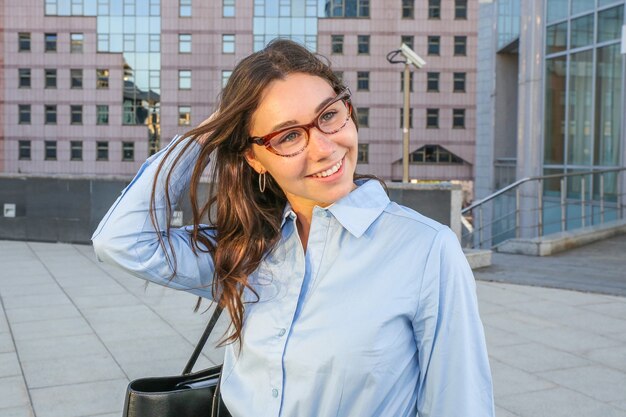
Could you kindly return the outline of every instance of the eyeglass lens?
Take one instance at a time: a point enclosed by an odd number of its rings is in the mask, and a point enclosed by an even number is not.
[[[298,127],[286,130],[277,135],[270,140],[270,146],[277,152],[282,155],[291,155],[299,152],[307,146],[309,133],[306,128]],[[321,132],[328,134],[336,133],[339,130],[344,127],[347,122],[349,115],[348,105],[342,100],[337,100],[322,111],[318,117],[316,125]]]

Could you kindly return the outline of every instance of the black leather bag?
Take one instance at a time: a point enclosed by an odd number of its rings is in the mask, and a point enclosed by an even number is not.
[[[123,413],[123,417],[232,417],[223,403],[219,391],[222,365],[217,366],[193,373],[193,367],[221,313],[221,309],[217,306],[208,324],[181,375],[175,376],[140,378],[130,382],[127,389]]]

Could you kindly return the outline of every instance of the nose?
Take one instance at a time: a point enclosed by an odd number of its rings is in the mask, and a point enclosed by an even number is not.
[[[309,140],[308,149],[310,157],[315,160],[322,160],[332,155],[336,151],[337,146],[331,135],[322,132],[316,127],[309,128]]]

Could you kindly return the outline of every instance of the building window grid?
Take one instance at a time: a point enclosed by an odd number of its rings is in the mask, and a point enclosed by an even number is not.
[[[21,160],[31,160],[31,141],[29,140],[19,140],[18,145],[18,159]]]
[[[342,18],[369,18],[370,0],[334,0],[331,2],[327,2],[326,17]],[[350,7],[355,6],[357,7]]]
[[[96,89],[108,89],[109,87],[109,69],[96,69]]]
[[[223,0],[222,7],[222,16],[225,17],[235,17],[235,0]]]
[[[45,0],[45,15],[57,15],[58,13],[58,9],[57,0]]]
[[[178,48],[179,53],[191,53],[191,49],[192,35],[190,34],[184,34],[182,33],[178,35],[179,37],[179,50]]]
[[[402,18],[405,19],[413,19],[414,17],[414,0],[402,0]]]
[[[428,19],[440,19],[441,17],[441,0],[429,0],[428,3]]]
[[[96,144],[96,160],[99,161],[107,161],[109,158],[109,143],[105,141],[97,141]]]
[[[122,142],[122,161],[134,161],[134,142]]]
[[[56,89],[57,87],[57,70],[55,69],[44,69],[44,73],[45,83],[44,85],[46,89]]]
[[[31,69],[29,68],[19,68],[18,71],[18,87],[20,88],[24,88],[26,89],[31,88]]]
[[[82,89],[83,87],[83,70],[81,69],[70,69],[70,85],[71,89]]]
[[[161,0],[150,0],[149,5],[149,12],[150,16],[160,16],[161,14]]]
[[[160,52],[161,36],[160,34],[149,34],[149,52]]]
[[[439,109],[433,108],[427,108],[426,111],[426,127],[428,128],[432,128],[434,129],[439,128]]]
[[[83,0],[71,0],[71,15],[76,16],[80,16],[84,14],[84,5]]]
[[[47,160],[57,160],[57,141],[44,141],[44,159]]]
[[[45,52],[56,52],[57,50],[57,33],[45,33],[44,36],[44,48]]]
[[[84,38],[84,34],[82,33],[71,33],[70,36],[70,53],[83,53]]]
[[[123,3],[123,12],[125,16],[132,16],[136,15],[136,6],[135,8],[136,1],[134,0],[124,0]]]
[[[453,116],[452,127],[458,129],[464,129],[465,127],[465,109],[453,109]]]
[[[178,125],[181,126],[187,126],[191,124],[191,106],[185,105],[183,106],[179,106],[178,109]]]
[[[410,154],[410,163],[432,163],[455,164],[463,164],[463,160],[439,145],[425,145],[414,152]]]
[[[367,71],[360,71],[358,72],[357,73],[357,91],[369,91],[369,77],[370,73]]]
[[[464,72],[454,72],[453,75],[453,92],[465,92],[466,90],[466,73]]]
[[[369,127],[369,108],[364,107],[360,107],[356,109],[357,119],[359,128],[365,128]]]
[[[358,143],[357,163],[366,164],[370,163],[369,162],[369,144],[365,143],[360,143],[359,145]]]
[[[83,142],[81,141],[70,141],[70,160],[75,161],[82,161],[83,157]]]
[[[29,104],[21,104],[19,105],[18,106],[18,123],[21,124],[31,124],[31,105]]]
[[[468,4],[467,0],[455,0],[455,15],[454,15],[456,20],[466,20],[467,18],[467,10]]]
[[[331,53],[334,54],[339,54],[339,55],[343,54],[344,35],[331,35]]]
[[[402,35],[401,38],[401,43],[402,43],[406,44],[409,48],[414,49],[414,36],[412,35]]]
[[[435,56],[439,56],[440,54],[440,36],[436,35],[438,36],[428,36],[427,40],[428,42],[428,55]]]
[[[30,52],[31,50],[31,33],[27,32],[19,32],[18,35],[18,51],[21,52]]]
[[[369,55],[370,51],[370,36],[368,35],[357,35],[357,51],[359,55]]]
[[[413,108],[409,108],[409,128],[412,129],[413,127]],[[400,128],[403,128],[404,126],[404,108],[400,108]]]
[[[232,73],[232,71],[230,70],[223,70],[222,73],[222,79],[221,84],[223,89],[227,84],[229,79]]]
[[[439,72],[427,72],[427,92],[439,92],[439,88],[440,74]]]
[[[192,13],[192,3],[191,5],[192,0],[179,0],[179,17],[191,17]]]
[[[467,52],[467,36],[454,36],[454,55],[457,56],[466,56]]]
[[[412,92],[413,92],[413,84],[414,74],[413,72],[409,72],[410,76],[409,77],[409,91]],[[400,91],[403,92],[404,92],[404,71],[400,73],[400,79],[401,77],[400,84]]]
[[[191,89],[192,74],[190,69],[185,69],[183,70],[179,70],[178,73],[178,77],[179,81],[178,86],[180,90],[187,90]]]
[[[57,123],[57,106],[55,105],[44,105],[44,124],[51,125],[56,125]]]
[[[70,105],[70,123],[73,125],[82,125],[83,121],[82,119],[83,113],[83,106],[81,105]]]
[[[109,123],[109,106],[107,105],[97,105],[96,108],[96,124],[99,125],[108,125]]]
[[[227,54],[234,54],[235,52],[235,35],[233,34],[223,34],[222,37],[222,53]]]

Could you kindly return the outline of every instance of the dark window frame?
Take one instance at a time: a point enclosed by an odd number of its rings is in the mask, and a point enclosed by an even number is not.
[[[427,54],[430,56],[440,56],[441,52],[441,36],[437,35],[431,35],[427,37]]]
[[[29,32],[19,32],[18,35],[18,52],[31,52],[31,33]]]
[[[440,72],[427,72],[427,86],[426,91],[429,92],[439,92],[440,90]]]
[[[31,145],[31,141],[29,140],[19,140],[18,143],[18,160],[31,160],[32,158]]]
[[[57,152],[57,141],[55,140],[48,140],[44,141],[44,160],[50,161],[53,160],[57,160],[58,155]]]
[[[49,32],[51,33],[45,33],[44,36],[44,52],[48,53],[49,52],[57,52],[58,35],[57,33],[53,33]]]
[[[468,40],[467,36],[461,35],[459,36],[454,36],[454,56],[467,56],[467,42]]]
[[[73,161],[82,161],[83,159],[83,142],[81,141],[70,141],[70,160]]]
[[[57,105],[55,104],[47,104],[45,105],[44,106],[44,124],[47,125],[56,125],[57,123],[58,114]]]
[[[369,91],[370,89],[370,72],[368,71],[358,71],[357,74],[357,91]]]
[[[439,109],[437,108],[427,108],[426,111],[426,128],[429,129],[438,129],[439,127]]]
[[[73,125],[82,125],[83,123],[83,106],[81,105],[70,105],[70,124]]]
[[[369,107],[358,107],[356,110],[358,124],[360,129],[361,128],[369,128]]]
[[[31,89],[32,72],[30,68],[18,68],[18,88],[25,89]]]
[[[455,129],[465,129],[466,127],[466,109],[462,108],[454,108],[452,114],[452,128]]]
[[[108,161],[109,159],[109,142],[107,141],[96,141],[96,161]]]
[[[336,55],[343,55],[344,38],[344,34],[336,34],[332,35],[331,33],[331,54]]]
[[[30,104],[18,104],[18,124],[23,125],[30,125],[32,122],[32,108]]]
[[[357,54],[360,55],[369,55],[370,53],[370,35],[357,35]]]
[[[466,93],[467,73],[463,72],[462,72],[454,72],[453,75],[453,92],[454,92],[461,93],[459,92]]]

